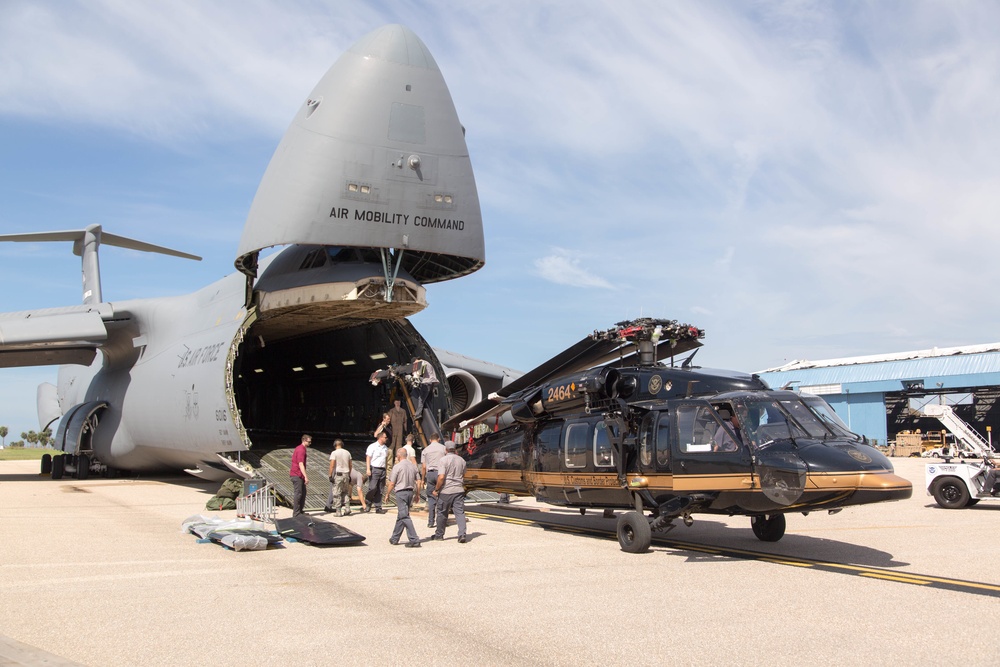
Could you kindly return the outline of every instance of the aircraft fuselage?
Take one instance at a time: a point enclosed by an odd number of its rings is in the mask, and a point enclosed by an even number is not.
[[[366,381],[375,368],[419,356],[435,364],[442,379],[447,373],[428,344],[405,319],[357,316],[382,306],[376,293],[365,311],[364,298],[311,301],[308,305],[310,325],[287,324],[297,316],[275,294],[294,291],[295,277],[280,271],[282,253],[298,258],[309,249],[292,246],[264,264],[260,285],[282,288],[258,293],[256,302],[278,301],[272,309],[244,307],[244,278],[236,272],[190,295],[157,299],[142,299],[111,304],[119,322],[109,328],[109,339],[91,366],[61,366],[57,394],[64,415],[80,404],[91,408],[96,421],[81,434],[71,433],[72,420],[56,434],[59,441],[80,437],[79,446],[63,448],[71,453],[84,452],[110,466],[131,470],[174,468],[200,469],[209,477],[213,468],[224,474],[216,455],[294,445],[302,431],[313,434],[318,444],[336,437],[349,441],[365,441],[389,403],[386,389],[372,387]],[[362,263],[332,263],[309,269],[302,281],[311,292],[321,287],[332,293],[357,292],[357,284],[371,286],[377,267]],[[442,383],[431,407],[443,415],[451,405],[447,382]],[[422,289],[404,274],[396,280],[422,293]]]
[[[755,380],[714,376],[717,390],[728,383],[743,385],[739,389],[687,396],[688,380],[705,380],[706,375],[679,369],[648,367],[621,370],[617,385],[631,387],[632,396],[627,403],[588,401],[584,408],[580,390],[558,397],[559,380],[547,384],[542,394],[556,394],[551,404],[536,403],[533,410],[515,407],[512,412],[522,423],[473,443],[467,450],[466,486],[529,495],[550,504],[586,508],[644,508],[663,515],[683,516],[698,512],[753,516],[838,508],[850,505],[909,498],[912,484],[896,475],[889,460],[860,437],[849,432],[822,399],[767,389],[758,379],[756,388],[745,387]]]

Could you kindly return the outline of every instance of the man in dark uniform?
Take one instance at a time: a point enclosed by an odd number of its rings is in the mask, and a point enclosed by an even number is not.
[[[390,544],[397,545],[405,527],[408,539],[406,547],[421,547],[420,539],[416,532],[412,521],[409,515],[409,507],[414,491],[414,487],[417,477],[417,468],[409,458],[405,449],[399,448],[396,453],[396,462],[390,474],[386,497],[395,490],[395,500],[397,508],[397,517],[392,535],[389,540]]]
[[[303,513],[308,479],[306,464],[307,448],[311,445],[312,439],[310,435],[303,434],[299,445],[293,451],[290,470],[290,477],[293,488],[293,517]]]
[[[401,405],[400,399],[395,399],[393,407],[389,409],[388,414],[390,418],[391,436],[391,451],[396,451],[399,447],[403,446],[403,440],[408,423],[407,412]]]

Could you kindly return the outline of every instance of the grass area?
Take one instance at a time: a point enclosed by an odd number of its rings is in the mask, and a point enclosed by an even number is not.
[[[56,450],[45,448],[14,448],[6,447],[0,451],[0,461],[35,460],[40,460],[45,453],[52,454],[57,453]]]

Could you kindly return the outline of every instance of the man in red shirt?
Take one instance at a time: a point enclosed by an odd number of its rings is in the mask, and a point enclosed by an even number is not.
[[[290,470],[290,477],[293,488],[293,517],[303,513],[308,479],[306,468],[307,447],[311,445],[312,439],[311,435],[303,434],[300,443],[293,452]]]

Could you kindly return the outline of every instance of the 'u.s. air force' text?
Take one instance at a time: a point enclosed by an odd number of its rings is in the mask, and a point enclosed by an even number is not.
[[[354,209],[353,220],[360,221],[438,229],[457,230],[464,230],[464,220],[397,213],[370,211]],[[329,217],[340,219],[351,219],[351,209],[333,207],[331,211]]]

